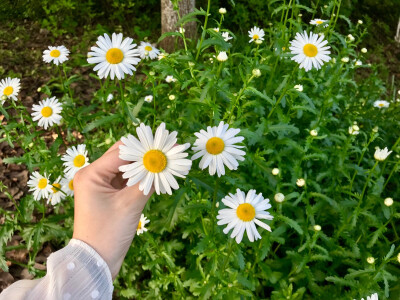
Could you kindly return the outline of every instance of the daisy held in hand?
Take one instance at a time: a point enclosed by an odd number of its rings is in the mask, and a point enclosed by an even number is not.
[[[54,183],[52,183],[52,187],[51,190],[47,203],[51,203],[53,206],[59,203],[65,198],[65,194],[63,192],[61,182],[60,183],[61,177],[58,177]]]
[[[3,79],[0,82],[0,97],[5,96],[6,98],[10,98],[16,101],[17,100],[17,96],[20,89],[20,79],[18,78],[13,78],[7,77],[9,78]],[[0,101],[3,102],[0,104],[3,104],[5,100]]]
[[[238,245],[241,241],[246,230],[250,242],[262,238],[256,228],[256,224],[271,232],[271,227],[259,220],[262,219],[272,220],[273,216],[268,212],[266,210],[272,207],[269,203],[269,199],[264,199],[261,193],[257,195],[255,190],[251,190],[246,194],[238,188],[236,194],[230,194],[221,200],[228,208],[219,210],[217,218],[218,220],[217,225],[224,225],[228,224],[226,228],[222,231],[226,234],[232,229],[231,238],[235,238]]]
[[[87,53],[90,57],[86,60],[91,64],[97,64],[93,70],[98,71],[97,73],[100,78],[106,78],[109,74],[111,79],[114,79],[115,75],[118,79],[123,79],[126,74],[132,75],[133,74],[132,70],[136,71],[135,65],[137,65],[141,59],[137,57],[141,54],[138,49],[134,49],[137,45],[132,43],[134,39],[128,38],[123,39],[122,33],[118,34],[114,33],[112,35],[112,40],[106,33],[104,36],[99,36],[96,43],[99,47],[91,47],[92,52]]]
[[[68,148],[65,155],[63,155],[61,159],[65,162],[62,164],[66,167],[64,172],[65,172],[67,178],[73,178],[78,171],[82,168],[86,167],[89,163],[88,153],[86,149],[86,145],[82,144],[81,144],[77,146],[78,147],[73,146],[70,148]]]
[[[46,130],[54,124],[60,124],[62,117],[60,114],[62,110],[62,106],[55,97],[47,98],[39,102],[39,105],[34,104],[32,108],[33,111],[32,116],[32,120],[35,121],[39,120],[38,125],[42,127]]]
[[[68,56],[70,52],[65,46],[59,46],[55,47],[53,46],[49,46],[48,49],[43,51],[43,61],[47,63],[51,63],[52,62],[56,65],[62,64],[63,62],[68,60]]]
[[[209,174],[214,175],[217,171],[218,177],[225,174],[224,164],[231,170],[236,170],[239,164],[237,160],[244,161],[245,152],[238,149],[245,147],[236,145],[244,140],[244,137],[236,136],[240,131],[240,129],[229,128],[229,125],[221,121],[218,127],[216,126],[212,127],[208,126],[207,131],[203,130],[194,134],[199,138],[195,141],[192,151],[199,151],[193,155],[192,160],[202,157],[199,166],[202,169],[209,167]]]
[[[330,47],[325,45],[329,42],[325,40],[323,34],[320,36],[311,32],[309,36],[305,30],[303,34],[297,32],[295,39],[290,42],[291,46],[289,48],[294,56],[290,58],[300,64],[300,68],[304,68],[306,72],[310,70],[314,67],[318,70],[323,64],[332,58],[328,56]]]
[[[181,145],[175,145],[177,141],[177,131],[170,132],[165,129],[165,123],[161,123],[153,137],[151,128],[142,123],[136,129],[139,140],[132,135],[120,138],[123,144],[119,146],[119,158],[128,161],[132,161],[133,163],[125,165],[119,167],[119,171],[123,173],[123,178],[128,179],[127,186],[132,186],[139,182],[139,189],[146,195],[150,192],[153,182],[157,194],[164,193],[172,194],[171,188],[177,190],[179,186],[174,176],[185,178],[189,171],[192,164],[191,160],[184,158],[188,156],[184,151],[190,147],[189,143]]]

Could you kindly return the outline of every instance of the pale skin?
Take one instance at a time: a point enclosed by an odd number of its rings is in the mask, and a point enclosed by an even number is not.
[[[74,210],[74,227],[73,238],[83,241],[95,249],[108,265],[111,273],[113,281],[118,274],[125,256],[134,238],[141,214],[148,200],[154,191],[154,186],[151,190],[149,194],[145,196],[139,189],[139,184],[129,187],[126,186],[126,179],[122,179],[122,174],[118,169],[121,165],[133,163],[119,159],[119,146],[123,143],[119,141],[109,148],[99,159],[77,172],[74,178],[75,207]]]

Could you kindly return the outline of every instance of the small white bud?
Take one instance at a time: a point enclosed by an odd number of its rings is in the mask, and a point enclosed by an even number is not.
[[[340,60],[345,63],[349,62],[349,57],[344,57]]]
[[[171,100],[171,101],[175,100],[176,96],[175,98],[175,95],[169,95],[169,100]]]
[[[112,142],[110,138],[107,138],[105,141],[105,143],[108,145],[112,143],[110,142]]]
[[[154,76],[155,74],[155,72],[154,71],[150,71],[149,74],[150,76]]]
[[[228,58],[228,57],[225,51],[223,51],[219,53],[217,57],[217,60],[221,62],[223,62],[227,60]]]
[[[256,41],[255,39],[255,43],[258,45],[261,45],[262,44],[262,40],[258,39]]]
[[[358,24],[363,24],[363,21],[362,20],[358,20]]]
[[[260,77],[261,75],[261,71],[258,69],[254,69],[253,68],[252,73],[255,77]]]
[[[276,195],[275,193],[274,199],[276,202],[281,203],[284,201],[285,197],[282,193],[277,193]]]
[[[384,204],[389,207],[393,205],[393,201],[394,202],[392,198],[389,197],[384,200]]]
[[[277,168],[273,168],[272,170],[272,174],[276,176],[277,175],[279,174],[280,170]]]
[[[40,86],[37,90],[37,92],[41,92],[41,88]]]
[[[375,260],[373,257],[369,257],[368,256],[367,261],[369,264],[374,264]]]
[[[320,225],[314,225],[314,230],[317,231],[321,231],[321,229],[322,229]]]
[[[318,131],[314,129],[310,131],[310,135],[316,137],[318,135]]]
[[[303,86],[300,84],[296,85],[295,84],[294,89],[295,89],[300,92],[304,91],[303,90]]]
[[[362,48],[361,51],[363,53],[367,53],[367,48]]]
[[[220,14],[226,14],[227,12],[226,8],[220,8],[219,11]]]
[[[349,40],[351,42],[355,40],[354,36],[351,34],[350,33],[347,37]]]
[[[299,178],[298,180],[297,178],[296,184],[297,186],[302,187],[305,185],[305,180],[303,178]]]

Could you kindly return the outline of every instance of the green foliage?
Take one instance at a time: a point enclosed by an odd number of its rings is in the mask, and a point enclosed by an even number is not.
[[[154,128],[164,121],[169,130],[178,130],[178,143],[195,142],[194,132],[216,125],[222,120],[232,127],[241,129],[246,155],[238,170],[227,170],[227,174],[218,179],[199,169],[196,160],[186,180],[179,180],[180,188],[171,195],[153,195],[143,212],[150,220],[147,232],[135,238],[114,284],[120,299],[349,299],[360,298],[378,292],[381,299],[395,299],[399,297],[398,280],[400,272],[396,258],[400,249],[398,229],[400,215],[397,211],[400,194],[399,182],[399,105],[395,102],[396,86],[386,87],[380,78],[375,65],[366,65],[367,56],[360,52],[366,32],[365,27],[353,24],[349,18],[339,17],[327,27],[311,27],[297,16],[329,18],[334,11],[338,15],[338,1],[327,2],[327,8],[285,1],[268,1],[256,16],[240,2],[236,1],[235,9],[222,18],[215,9],[210,11],[209,21],[215,22],[204,30],[201,39],[192,41],[176,32],[163,35],[185,40],[186,49],[181,49],[159,60],[141,62],[135,75],[122,81],[100,80],[94,73],[89,77],[73,75],[72,68],[87,68],[85,52],[92,45],[83,45],[81,53],[71,52],[71,60],[64,63],[66,78],[54,68],[54,76],[41,90],[48,95],[57,96],[63,104],[62,123],[54,128],[59,135],[47,144],[42,137],[47,133],[30,120],[26,106],[7,100],[2,110],[7,124],[0,129],[1,141],[18,144],[25,152],[22,156],[5,158],[4,163],[24,163],[30,171],[47,172],[53,180],[64,173],[60,156],[67,146],[85,143],[89,152],[90,161],[94,161],[122,136],[133,134],[140,121]],[[4,211],[5,220],[0,229],[0,267],[6,270],[4,250],[12,235],[18,232],[30,253],[30,272],[35,272],[32,262],[45,241],[49,241],[61,247],[67,243],[73,228],[73,199],[69,197],[55,207],[55,212],[47,217],[44,213],[44,203],[34,201],[29,193],[16,206],[16,212]],[[269,222],[272,232],[259,228],[262,239],[252,243],[245,237],[239,245],[216,224],[216,213],[223,197],[239,188],[246,191],[253,188],[271,200],[273,220]],[[290,59],[289,43],[298,31],[304,30],[324,33],[331,48],[332,60],[319,69],[306,72]],[[230,18],[249,23],[266,15],[269,23],[263,45],[248,44],[248,36],[223,23]],[[394,152],[383,162],[376,163],[374,152],[376,147],[387,147]],[[234,31],[236,38],[227,42],[211,28],[216,27]],[[88,99],[74,92],[74,83],[84,82],[88,90],[93,90]],[[195,16],[202,22],[206,17],[204,8],[179,21],[183,23]],[[373,108],[374,100],[385,99],[391,103],[388,109]],[[57,7],[48,6],[49,12],[67,6],[74,11],[74,2],[60,2]],[[220,62],[215,58],[220,51],[227,51],[228,61]],[[280,203],[273,200],[276,193],[283,193],[286,199]],[[171,74],[178,80],[174,83],[165,83],[165,77]],[[383,202],[387,196],[396,200],[389,208]],[[356,121],[359,135],[348,133]],[[264,2],[249,1],[255,11]],[[153,103],[143,102],[146,95],[154,95]],[[306,181],[302,188],[295,183],[300,177]],[[279,175],[271,174],[272,168],[279,168]],[[351,41],[346,37],[350,33],[358,39]],[[37,222],[32,222],[32,214],[39,216]],[[366,262],[369,257],[376,258],[373,264]],[[348,64],[341,61],[342,57],[349,57]],[[299,84],[303,85],[302,92],[294,87]],[[125,2],[113,1],[120,8]],[[110,92],[115,98],[107,103]],[[355,65],[356,59],[364,63],[360,66]],[[105,29],[98,26],[99,35]]]

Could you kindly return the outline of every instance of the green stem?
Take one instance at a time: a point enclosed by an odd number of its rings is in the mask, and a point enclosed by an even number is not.
[[[359,208],[361,204],[361,202],[363,199],[366,189],[374,171],[379,162],[380,161],[376,161],[372,169],[370,170],[369,175],[363,188],[360,198],[359,204],[358,204],[357,208]]]
[[[311,19],[312,21],[314,19],[315,15],[316,12],[319,4],[319,0],[317,0],[317,2],[314,8],[314,11],[312,16]]]
[[[394,166],[390,174],[383,187],[383,190],[385,190],[385,188],[391,178],[393,174],[396,170],[398,165],[400,162],[400,160],[398,160]]]
[[[361,156],[357,164],[357,166],[360,166],[362,160],[364,156],[364,155],[368,149],[368,148],[370,144],[374,139],[375,138],[375,134],[373,132],[367,144],[364,148],[362,152]],[[352,191],[352,187],[354,182],[354,180],[358,172],[357,169],[355,170],[350,183],[350,192]]]
[[[267,117],[268,120],[270,116],[271,116],[276,107],[277,107],[284,96],[289,88],[289,87],[292,83],[292,81],[291,80],[294,74],[297,69],[297,65],[293,70],[288,80],[287,81],[286,85],[284,89],[279,98],[271,110]]]
[[[229,249],[228,252],[222,267],[221,271],[224,272],[226,271],[224,271],[229,261],[229,259],[231,256],[233,249],[233,239],[230,239],[229,246],[228,245]]]
[[[211,231],[213,236],[215,229],[215,219],[216,219],[215,215],[216,203],[218,187],[219,177],[218,177],[215,182],[214,192],[213,196],[213,200],[211,210],[211,222],[212,226]]]
[[[227,123],[230,124],[231,119],[233,115],[234,110],[240,98],[247,87],[247,86],[252,80],[255,76],[253,74],[249,79],[249,80],[245,82],[242,88],[239,92],[239,93],[233,105],[230,114],[229,112],[229,117]]]
[[[210,4],[211,0],[208,0],[207,9],[205,20],[205,21],[202,34],[199,45],[198,50],[196,56],[196,61],[197,61],[200,54],[201,48],[205,35],[207,27],[208,18],[210,9]]]
[[[68,79],[66,73],[64,63],[62,66],[64,75],[65,77],[65,82],[69,80]],[[70,88],[70,85],[68,85],[68,92],[72,102],[73,99],[72,92]]]

